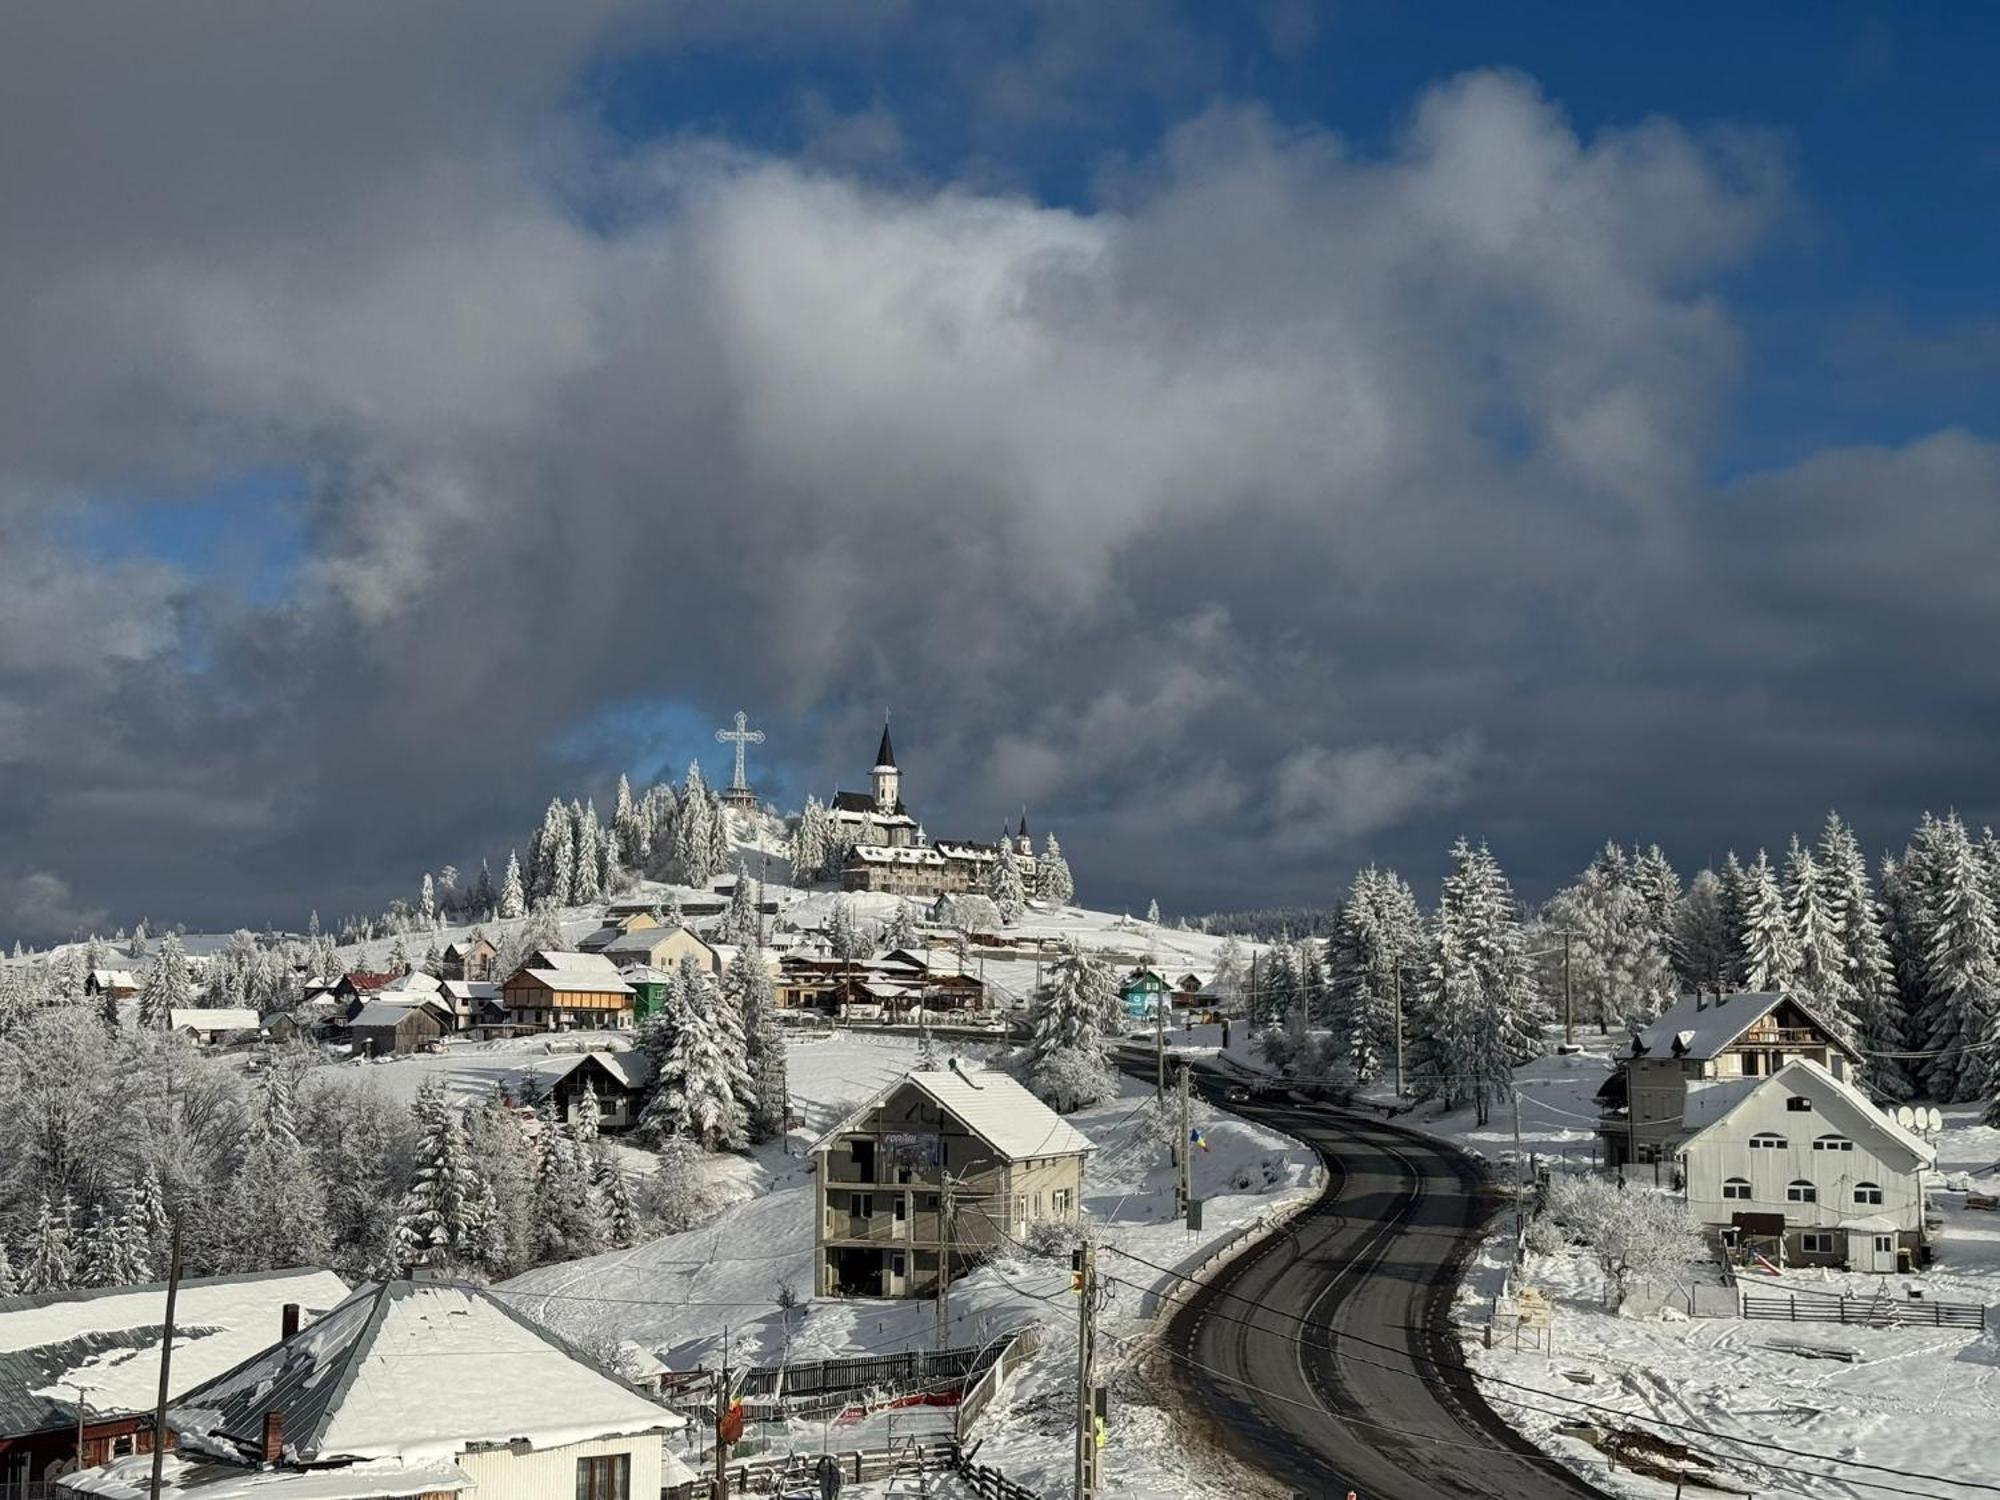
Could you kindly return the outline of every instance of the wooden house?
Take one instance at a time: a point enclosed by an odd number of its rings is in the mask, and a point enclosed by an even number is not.
[[[528,1077],[521,1090],[524,1102],[537,1105],[544,1099],[551,1101],[559,1120],[574,1121],[585,1094],[594,1091],[598,1101],[600,1129],[617,1132],[635,1125],[655,1070],[648,1054],[635,1049],[623,1051],[596,1051],[539,1060],[526,1070]]]
[[[443,979],[448,980],[482,982],[494,981],[493,969],[499,952],[490,939],[482,935],[450,943],[442,953]]]
[[[634,1022],[634,992],[607,957],[564,951],[540,951],[503,984],[503,999],[508,1021],[518,1027],[547,1030],[594,1029],[628,1029]]]
[[[379,998],[366,1004],[350,1023],[349,1036],[356,1056],[407,1055],[435,1044],[447,1033],[448,1025],[438,1006],[429,1001],[401,1002]]]

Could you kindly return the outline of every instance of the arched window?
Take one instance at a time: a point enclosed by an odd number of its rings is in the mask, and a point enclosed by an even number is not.
[[[1771,1132],[1760,1132],[1753,1135],[1748,1142],[1750,1149],[1784,1150],[1788,1144],[1784,1136]]]
[[[1787,1185],[1786,1195],[1789,1202],[1810,1203],[1817,1201],[1817,1189],[1814,1183],[1804,1180],[1794,1180]]]
[[[1845,1151],[1850,1152],[1855,1148],[1851,1139],[1835,1134],[1826,1134],[1815,1139],[1813,1146],[1814,1151]]]
[[[1722,1185],[1722,1198],[1726,1200],[1749,1200],[1752,1196],[1751,1185],[1747,1179],[1733,1177],[1725,1180]]]
[[[1878,1206],[1883,1204],[1884,1200],[1883,1190],[1879,1185],[1868,1182],[1856,1183],[1854,1190],[1854,1200],[1857,1205],[1867,1205]]]

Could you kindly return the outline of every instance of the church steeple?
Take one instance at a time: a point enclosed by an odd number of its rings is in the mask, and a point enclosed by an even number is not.
[[[886,815],[897,811],[900,803],[899,790],[900,777],[896,764],[886,716],[875,765],[870,772],[876,805],[879,812]]]

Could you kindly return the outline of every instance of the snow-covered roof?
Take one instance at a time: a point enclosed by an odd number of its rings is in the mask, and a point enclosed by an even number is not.
[[[236,1008],[174,1007],[169,1010],[170,1028],[174,1030],[189,1029],[202,1032],[245,1030],[257,1030],[260,1024],[258,1012],[250,1008]]]
[[[441,987],[443,981],[421,970],[413,970],[401,976],[394,982],[393,989],[405,992],[437,992]]]
[[[1009,1162],[1087,1153],[1096,1149],[1093,1142],[1012,1077],[989,1069],[969,1076],[956,1069],[914,1070],[886,1087],[853,1111],[815,1145],[815,1151],[829,1145],[906,1084],[916,1087]]]
[[[542,1448],[684,1426],[684,1420],[515,1312],[487,1290],[432,1282],[393,1281],[363,1288],[314,1326],[190,1391],[170,1408],[170,1421],[187,1446],[244,1459],[260,1455],[264,1414],[284,1412],[286,1461],[319,1464],[341,1458],[446,1461],[475,1445],[501,1445],[520,1439]]]
[[[136,989],[140,987],[132,971],[119,969],[97,969],[90,971],[88,978],[102,988],[121,988]]]
[[[673,976],[666,971],[647,964],[633,962],[618,970],[621,977],[629,984],[658,984],[670,982]]]
[[[587,954],[568,951],[542,950],[533,955],[527,973],[550,988],[560,990],[581,990],[615,993],[630,993],[629,987],[620,979],[617,966],[611,959],[600,954]]]
[[[448,1460],[407,1462],[395,1457],[318,1470],[254,1468],[241,1463],[189,1459],[171,1452],[163,1461],[161,1494],[188,1496],[193,1500],[373,1500],[467,1491],[476,1487],[473,1478]],[[150,1500],[152,1455],[135,1453],[100,1467],[65,1476],[61,1482],[68,1490],[115,1500]]]
[[[1912,1165],[1931,1166],[1935,1161],[1935,1148],[1877,1108],[1861,1091],[1808,1058],[1792,1059],[1772,1075],[1751,1081],[1754,1086],[1740,1091],[1702,1125],[1684,1137],[1680,1149],[1686,1152],[1712,1133],[1720,1132],[1730,1117],[1754,1095],[1769,1089],[1812,1099],[1816,1116],[1851,1136],[1872,1138],[1872,1145],[1902,1151],[1912,1159]]]
[[[414,1012],[430,1009],[430,997],[398,1001],[385,996],[369,1001],[355,1014],[350,1023],[351,1028],[395,1027]],[[433,1019],[437,1019],[433,1011]]]
[[[0,1297],[0,1436],[37,1431],[75,1421],[75,1392],[62,1382],[82,1380],[92,1412],[106,1414],[146,1410],[157,1399],[158,1347],[164,1325],[165,1284]],[[251,1274],[183,1279],[178,1290],[172,1375],[175,1391],[184,1391],[229,1368],[279,1338],[284,1304],[297,1303],[313,1317],[348,1298],[348,1284],[329,1270],[291,1269]]]
[[[1810,1002],[1780,992],[1743,992],[1715,998],[1702,993],[1682,998],[1634,1036],[1632,1056],[1711,1060],[1781,1002],[1788,1001],[1802,1011],[1833,1044],[1857,1059],[1859,1055],[1813,1012]]]
[[[946,859],[935,848],[912,846],[888,846],[869,844],[857,844],[852,851],[852,856],[866,863],[942,866]]]
[[[443,991],[455,999],[464,1001],[497,1000],[501,997],[499,984],[489,981],[445,980],[443,984]]]
[[[1683,1110],[1683,1125],[1687,1131],[1696,1131],[1719,1119],[1766,1080],[1761,1076],[1718,1079],[1691,1079],[1687,1081]]]
[[[539,1089],[547,1089],[593,1058],[615,1079],[627,1088],[638,1089],[651,1082],[655,1069],[648,1053],[635,1049],[619,1051],[610,1050],[555,1056],[536,1061],[525,1069]]]

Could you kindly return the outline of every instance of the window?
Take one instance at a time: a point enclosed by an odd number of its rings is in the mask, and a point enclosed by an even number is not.
[[[1875,1235],[1873,1241],[1873,1246],[1876,1253],[1881,1254],[1891,1253],[1894,1248],[1894,1240],[1892,1235]]]
[[[1062,1219],[1068,1219],[1073,1213],[1072,1195],[1069,1189],[1056,1189],[1052,1195],[1052,1210],[1055,1216]]]
[[[1789,1111],[1798,1112],[1810,1112],[1814,1109],[1811,1099],[1801,1096],[1790,1096],[1787,1100],[1786,1106]]]
[[[1795,1180],[1788,1184],[1786,1192],[1787,1202],[1810,1203],[1817,1201],[1817,1187],[1812,1182],[1804,1180]]]
[[[904,1276],[906,1264],[904,1255],[901,1251],[891,1255],[891,1275],[900,1278]]]
[[[1783,1150],[1788,1146],[1785,1137],[1771,1132],[1759,1132],[1751,1137],[1748,1143],[1749,1149]]]
[[[907,1195],[897,1194],[894,1200],[894,1217],[896,1221],[901,1222],[907,1219],[908,1200]]]
[[[1838,1135],[1829,1134],[1818,1137],[1813,1143],[1813,1150],[1818,1151],[1842,1151],[1851,1152],[1854,1148],[1852,1140]]]
[[[866,1193],[855,1193],[850,1196],[850,1210],[854,1217],[861,1218],[872,1218],[873,1214],[872,1194]]]
[[[1883,1190],[1879,1185],[1867,1182],[1857,1183],[1854,1189],[1854,1200],[1857,1205],[1866,1205],[1881,1206],[1884,1201]]]
[[[630,1463],[630,1454],[620,1454],[577,1459],[576,1500],[628,1500]]]
[[[1836,1254],[1836,1235],[1829,1233],[1807,1233],[1801,1236],[1801,1249],[1804,1254]]]
[[[1730,1178],[1723,1181],[1721,1193],[1723,1200],[1747,1200],[1752,1197],[1751,1184],[1744,1178]]]
[[[939,1207],[939,1195],[934,1193],[924,1195],[924,1208],[928,1211],[936,1211]]]

